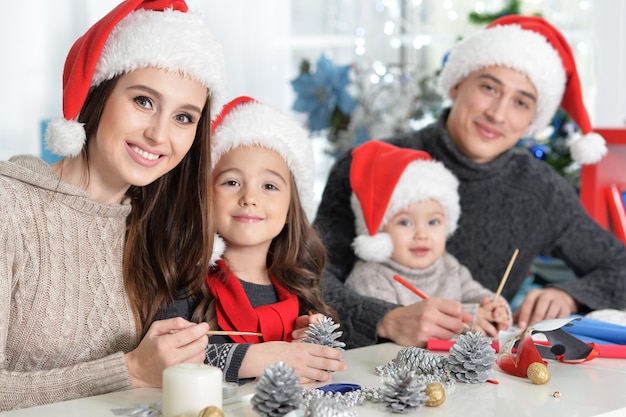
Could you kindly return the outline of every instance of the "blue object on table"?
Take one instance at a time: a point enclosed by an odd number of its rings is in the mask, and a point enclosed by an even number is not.
[[[345,393],[360,390],[361,386],[357,384],[343,383],[333,383],[326,385],[316,388],[324,392],[341,393]]]
[[[586,342],[591,342],[601,344],[613,344],[626,345],[626,326],[623,326],[615,324],[584,317],[577,315],[572,315],[572,317],[578,317],[582,318],[573,322],[571,326],[565,326],[561,328],[576,337]]]

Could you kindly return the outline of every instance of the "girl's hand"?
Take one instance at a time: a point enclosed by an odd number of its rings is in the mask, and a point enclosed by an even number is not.
[[[207,333],[209,329],[208,323],[193,323],[179,317],[165,320],[155,321],[139,344],[137,348],[125,355],[126,360],[133,387],[139,388],[146,387],[162,387],[162,373],[165,368],[183,363],[203,363],[205,358],[205,349],[208,343]]]
[[[346,370],[346,364],[342,362],[342,351],[322,345],[307,343],[292,343],[276,341],[255,344],[251,345],[246,354],[239,372],[239,378],[259,378],[267,367],[281,361],[294,368],[300,383],[319,382],[329,381],[331,377],[331,372]]]
[[[317,324],[320,319],[324,317],[322,314],[318,313],[317,314],[305,315],[299,316],[296,320],[292,337],[294,342],[299,341],[302,339],[307,337],[305,333],[309,328],[309,324]]]

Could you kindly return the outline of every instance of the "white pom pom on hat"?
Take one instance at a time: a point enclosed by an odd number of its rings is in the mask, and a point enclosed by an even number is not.
[[[418,150],[397,147],[386,142],[375,140],[371,140],[352,150],[352,159],[350,175],[350,182],[352,190],[351,203],[355,217],[356,237],[352,244],[356,255],[363,260],[379,262],[389,259],[393,251],[392,239],[388,234],[381,231],[384,226],[396,213],[416,202],[432,200],[439,202],[445,213],[446,232],[449,237],[456,230],[460,213],[460,205],[458,191],[459,180],[440,162],[434,161],[428,153]]]
[[[90,88],[116,76],[138,68],[155,67],[187,75],[209,89],[211,97],[211,107],[217,111],[223,104],[226,86],[226,75],[225,64],[221,45],[217,43],[200,16],[189,12],[185,0],[126,0],[93,25],[87,32],[74,43],[66,58],[63,76],[63,119],[56,119],[51,122],[46,132],[46,146],[54,153],[61,156],[77,156],[84,146],[86,139],[82,124],[76,121]]]
[[[607,152],[605,141],[600,135],[592,132],[592,126],[583,101],[581,85],[572,51],[568,43],[561,33],[543,18],[534,16],[508,15],[495,20],[485,29],[466,37],[452,49],[442,69],[439,80],[442,91],[446,94],[472,72],[491,66],[505,66],[526,74],[537,90],[538,96],[536,115],[527,133],[531,135],[548,126],[559,107],[563,108],[581,129],[583,135],[569,144],[572,159],[582,164],[592,164],[598,162]]]

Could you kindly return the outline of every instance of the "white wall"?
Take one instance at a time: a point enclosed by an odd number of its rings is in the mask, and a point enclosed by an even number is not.
[[[595,64],[597,76],[596,80],[597,86],[595,111],[591,118],[596,127],[626,127],[626,1],[620,0],[594,0],[596,18],[594,24],[596,59]]]

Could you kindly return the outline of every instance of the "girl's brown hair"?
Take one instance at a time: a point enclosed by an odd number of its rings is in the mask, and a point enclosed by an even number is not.
[[[270,274],[283,286],[298,297],[299,303],[299,314],[320,313],[338,322],[337,313],[323,301],[320,287],[321,279],[326,263],[326,250],[317,232],[310,224],[301,203],[295,182],[292,175],[290,178],[291,197],[286,223],[282,231],[273,239],[268,252],[267,265]],[[208,295],[196,311],[196,315],[204,312],[203,316],[193,316],[197,320],[201,318],[207,321],[212,328],[217,328],[215,308],[212,295]],[[214,279],[227,279],[220,275],[221,270]]]
[[[132,204],[132,210],[127,220],[127,229],[123,263],[123,277],[126,290],[136,319],[138,335],[144,336],[159,311],[170,304],[175,298],[188,297],[198,300],[207,297],[209,291],[205,288],[204,281],[208,270],[214,235],[210,148],[210,93],[203,109],[192,146],[180,163],[170,171],[150,184],[142,187],[131,186],[126,193]],[[117,76],[94,87],[89,93],[78,120],[85,124],[87,138],[93,137],[97,130],[105,104],[121,76]],[[82,155],[86,162],[90,159],[85,145]]]

